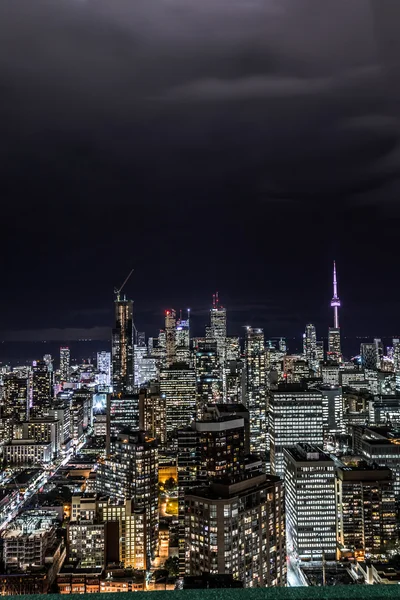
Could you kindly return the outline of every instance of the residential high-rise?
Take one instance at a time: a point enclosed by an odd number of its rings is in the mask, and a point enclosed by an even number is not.
[[[176,311],[173,309],[169,309],[165,311],[165,329],[166,351],[166,366],[169,367],[173,365],[176,361]]]
[[[340,330],[339,321],[339,309],[341,305],[338,295],[337,277],[336,270],[336,264],[334,261],[333,266],[333,296],[331,302],[331,306],[334,311],[334,327],[329,328],[328,347],[328,359],[333,361],[340,362],[342,357],[341,352]]]
[[[139,428],[158,440],[161,447],[166,445],[166,400],[165,396],[161,394],[159,384],[155,383],[146,388],[141,388],[139,395]]]
[[[345,556],[349,551],[359,560],[372,555],[378,556],[386,553],[388,546],[395,537],[396,525],[396,500],[394,488],[394,474],[388,467],[379,467],[375,464],[371,465],[361,461],[356,461],[348,466],[344,465],[338,466],[336,473],[338,490],[337,499],[338,527],[338,541],[340,550]]]
[[[268,448],[267,432],[268,432],[267,412],[266,381],[266,357],[264,343],[264,333],[262,329],[247,327],[246,331],[245,348],[246,379],[247,387],[247,407],[249,411],[250,419],[250,446],[251,452],[258,454],[265,452]]]
[[[288,551],[296,558],[310,560],[336,560],[336,513],[335,490],[335,462],[318,447],[310,444],[297,444],[293,448],[284,448],[285,493],[286,501],[286,524]]]
[[[197,420],[195,426],[198,436],[199,470],[198,478],[206,482],[227,478],[231,480],[239,478],[245,473],[246,436],[246,428],[245,419],[232,411],[232,414],[222,413],[218,410],[218,405],[210,405],[205,408],[202,420]]]
[[[70,347],[60,347],[60,379],[61,383],[69,382],[70,376]]]
[[[109,438],[107,441],[107,447],[111,450],[114,439],[116,439],[120,431],[128,427],[134,430],[139,428],[139,394],[121,394],[110,394],[107,398],[107,414],[108,420],[107,427],[107,431]]]
[[[28,381],[26,377],[22,378],[15,373],[9,373],[3,377],[3,405],[1,411],[2,416],[13,419],[17,421],[25,421],[29,416],[28,393]]]
[[[97,370],[99,374],[99,384],[110,387],[111,383],[111,353],[106,351],[102,351],[97,353]]]
[[[125,297],[121,298],[120,294],[118,293],[115,300],[115,326],[112,333],[112,373],[113,391],[116,393],[128,393],[133,390],[134,380],[133,357],[134,334],[133,319],[133,302]]]
[[[323,404],[321,391],[314,389],[309,389],[305,384],[279,384],[276,389],[271,389],[269,393],[269,426],[271,461],[271,473],[284,477],[284,448],[292,447],[299,443],[306,443],[320,447],[323,447]]]
[[[160,393],[165,398],[166,404],[166,423],[167,435],[170,435],[180,428],[188,426],[195,417],[197,412],[196,391],[196,378],[195,371],[185,364],[176,363],[169,368],[160,370]]]
[[[145,518],[145,526],[147,530],[148,541],[147,554],[150,558],[154,554],[158,538],[158,445],[156,439],[148,436],[145,432],[127,429],[119,433],[113,447],[113,453],[99,463],[96,482],[97,492],[108,495],[112,500],[132,500],[134,510],[143,511]]]
[[[33,361],[32,373],[31,396],[31,415],[37,417],[42,415],[44,408],[49,407],[53,396],[53,373],[49,371],[45,361],[40,360],[38,361]]]
[[[213,482],[210,486],[194,489],[185,495],[186,576],[200,575],[205,572],[212,574],[232,574],[234,579],[242,581],[244,587],[285,586],[286,580],[286,566],[284,504],[282,482],[279,478],[261,474],[235,482]]]

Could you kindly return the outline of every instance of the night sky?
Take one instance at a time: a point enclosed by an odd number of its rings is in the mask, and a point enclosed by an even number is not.
[[[399,150],[399,0],[155,0],[2,0],[0,6],[0,118],[1,224],[0,337],[4,340],[72,340],[84,337],[107,339],[113,319],[113,290],[134,266],[135,272],[125,290],[134,300],[137,326],[153,336],[162,324],[164,307],[192,307],[195,334],[201,334],[213,292],[218,290],[229,311],[229,334],[239,334],[243,325],[264,326],[267,336],[300,336],[306,322],[315,322],[319,338],[333,321],[330,308],[332,261],[337,261],[343,335],[387,335],[400,333]]]

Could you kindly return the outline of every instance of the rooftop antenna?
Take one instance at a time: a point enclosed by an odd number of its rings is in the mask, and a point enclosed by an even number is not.
[[[120,295],[122,290],[130,278],[134,270],[135,269],[132,269],[127,276],[122,284],[118,290],[118,288],[114,288],[114,292],[116,295],[116,301],[120,301]],[[126,296],[124,296],[125,301],[126,300]]]

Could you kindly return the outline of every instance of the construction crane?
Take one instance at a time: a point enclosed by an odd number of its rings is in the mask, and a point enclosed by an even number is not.
[[[114,292],[116,295],[116,300],[119,301],[120,301],[120,295],[122,290],[130,278],[134,270],[133,268],[129,273],[128,275],[118,290],[118,288],[114,288]]]

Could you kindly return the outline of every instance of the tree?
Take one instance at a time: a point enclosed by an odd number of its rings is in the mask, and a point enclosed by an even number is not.
[[[167,491],[173,491],[176,487],[176,482],[174,478],[172,477],[171,477],[165,481],[164,488]]]
[[[177,577],[179,574],[179,558],[176,556],[172,557],[170,557],[165,561],[164,568],[169,571],[169,576],[172,577]]]

